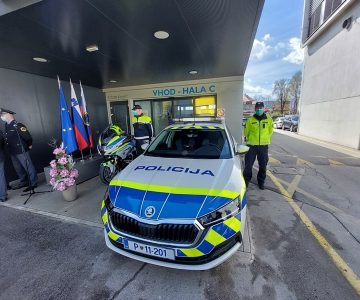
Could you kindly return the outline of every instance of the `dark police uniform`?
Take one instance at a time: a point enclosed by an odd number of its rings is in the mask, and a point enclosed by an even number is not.
[[[28,151],[32,145],[32,138],[28,130],[24,124],[16,122],[14,119],[10,124],[6,123],[5,126],[5,142],[9,152],[11,156],[12,162],[16,172],[20,180],[20,186],[27,186],[36,187],[38,182],[37,174]],[[28,180],[27,174],[30,176]]]
[[[4,149],[5,143],[3,132],[0,130],[0,201],[6,201],[7,197],[7,185],[5,177],[4,163],[5,163],[4,153]]]
[[[154,134],[151,117],[143,114],[139,116],[133,116],[132,120],[134,131],[134,138],[136,142],[136,146],[138,154],[140,154],[144,152],[140,145],[142,145],[146,143],[150,143],[151,139],[152,138]],[[133,110],[140,109],[141,109],[141,105],[135,105],[133,109]]]

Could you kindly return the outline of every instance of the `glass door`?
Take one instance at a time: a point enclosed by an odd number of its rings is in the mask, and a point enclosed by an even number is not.
[[[155,134],[159,134],[161,130],[162,130],[166,127],[171,123],[172,115],[172,101],[170,100],[154,100],[153,103],[153,119],[152,117]]]
[[[129,113],[128,102],[126,101],[119,101],[115,102],[111,102],[110,105],[111,120],[112,124],[116,124],[120,126],[122,130],[128,134],[130,134],[130,124]]]

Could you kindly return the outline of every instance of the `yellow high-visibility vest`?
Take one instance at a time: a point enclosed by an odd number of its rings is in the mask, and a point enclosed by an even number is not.
[[[270,116],[266,116],[266,118],[264,118],[260,119],[260,120],[253,116],[252,116],[246,121],[244,131],[244,136],[246,137],[248,146],[249,145],[269,145],[270,143],[273,132],[273,122],[271,117]]]

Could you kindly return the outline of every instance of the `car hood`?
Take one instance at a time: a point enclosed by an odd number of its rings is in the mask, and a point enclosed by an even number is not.
[[[165,219],[195,219],[211,212],[228,203],[245,192],[245,187],[238,158],[218,160],[214,159],[193,159],[152,157],[142,155],[135,160],[113,179],[109,186],[109,196],[115,207],[134,214],[141,218],[154,220]]]

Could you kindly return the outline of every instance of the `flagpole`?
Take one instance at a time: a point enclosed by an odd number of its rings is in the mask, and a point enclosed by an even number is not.
[[[82,162],[84,162],[83,152],[81,151],[80,150],[81,154],[81,158],[82,156],[81,161]]]

